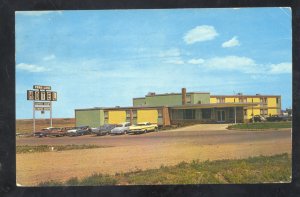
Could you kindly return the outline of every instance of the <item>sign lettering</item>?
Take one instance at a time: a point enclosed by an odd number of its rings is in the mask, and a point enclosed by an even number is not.
[[[46,90],[51,90],[51,86],[43,86],[39,85],[35,85],[34,84],[33,89]]]

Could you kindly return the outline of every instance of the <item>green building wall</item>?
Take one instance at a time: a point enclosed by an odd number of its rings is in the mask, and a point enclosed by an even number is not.
[[[75,112],[76,126],[80,126],[87,125],[91,127],[98,127],[103,125],[104,123],[104,111],[101,109],[89,109],[85,110],[75,110]]]
[[[191,94],[191,103],[194,104],[209,104],[210,102],[210,94],[208,93],[193,93],[195,94]]]
[[[146,96],[143,98],[134,98],[133,101],[133,106],[137,107],[138,106],[175,106],[182,105],[182,95],[180,94],[163,94],[165,95],[160,95]],[[189,104],[206,104],[210,103],[210,94],[208,93],[187,93],[187,96],[191,95],[191,103]]]

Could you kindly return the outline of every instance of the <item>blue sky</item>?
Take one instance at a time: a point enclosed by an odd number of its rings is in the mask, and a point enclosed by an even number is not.
[[[249,8],[235,9],[177,9],[155,10],[110,10],[88,11],[72,11],[16,12],[16,118],[32,118],[32,102],[26,100],[26,90],[31,89],[33,85],[51,85],[53,90],[58,93],[58,101],[53,103],[53,117],[74,117],[74,109],[96,107],[131,106],[133,97],[141,97],[150,92],[165,93],[180,92],[182,87],[186,87],[188,91],[204,91],[213,94],[232,94],[240,92],[247,94],[273,94],[282,96],[282,108],[290,107],[292,103],[292,44],[291,12],[289,8]],[[49,114],[43,115],[36,114],[38,118],[48,118]]]

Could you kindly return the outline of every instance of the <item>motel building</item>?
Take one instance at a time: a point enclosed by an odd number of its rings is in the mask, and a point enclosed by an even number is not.
[[[281,110],[281,96],[277,95],[262,95],[258,94],[254,95],[244,95],[240,93],[235,95],[212,95],[208,92],[187,92],[183,87],[181,93],[175,93],[157,94],[153,92],[148,93],[145,97],[133,98],[133,106],[129,107],[114,107],[112,108],[100,107],[84,109],[75,109],[76,126],[87,125],[91,127],[97,127],[106,124],[118,124],[124,122],[129,122],[133,124],[141,122],[148,122],[155,123],[161,126],[167,126],[172,124],[187,123],[239,123],[248,122],[253,116],[258,115],[264,116],[279,115]]]

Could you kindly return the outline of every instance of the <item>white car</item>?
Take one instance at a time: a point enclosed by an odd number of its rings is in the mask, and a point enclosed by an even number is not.
[[[131,123],[129,122],[125,122],[120,124],[119,125],[118,123],[116,127],[112,129],[110,133],[113,134],[126,134],[129,130],[130,125],[131,127]]]

